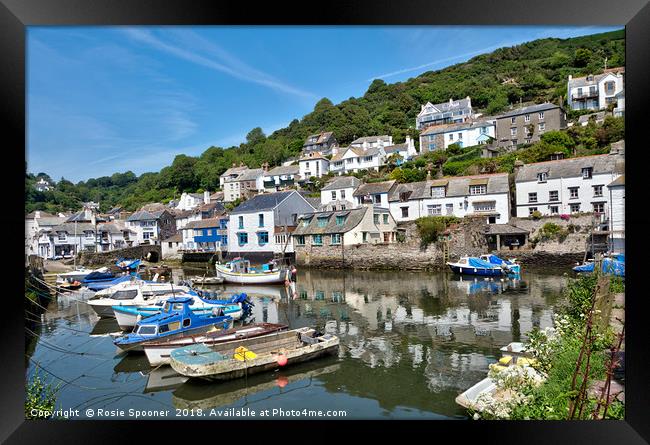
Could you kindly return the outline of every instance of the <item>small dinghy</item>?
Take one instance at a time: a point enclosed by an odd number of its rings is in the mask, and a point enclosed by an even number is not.
[[[178,348],[191,345],[201,344],[210,345],[231,343],[262,336],[288,329],[288,326],[284,324],[262,323],[254,323],[248,325],[220,331],[181,337],[182,338],[167,338],[149,341],[142,343],[142,346],[151,366],[156,366],[165,364],[169,364],[171,351]]]
[[[122,259],[118,261],[115,264],[118,268],[124,271],[133,270],[137,270],[140,265],[141,261],[140,259]]]
[[[215,267],[219,275],[225,282],[241,284],[257,284],[284,283],[288,271],[283,269],[279,269],[274,262],[262,265],[259,269],[251,267],[250,261],[240,258],[236,258],[224,265],[216,264]]]
[[[175,371],[182,375],[193,378],[202,378],[210,380],[228,380],[276,369],[282,366],[308,361],[323,356],[337,353],[339,346],[339,338],[330,334],[320,335],[313,329],[305,327],[288,331],[275,333],[237,342],[210,346],[203,344],[188,346],[176,349],[171,352],[170,364]]]
[[[484,276],[501,276],[505,274],[504,270],[502,267],[474,257],[462,257],[456,262],[448,262],[447,264],[454,273],[460,274]]]
[[[145,318],[137,323],[132,333],[121,336],[114,340],[114,344],[124,351],[143,351],[142,343],[151,340],[166,338],[177,338],[215,330],[232,328],[232,317],[212,314],[195,314],[189,307],[193,299],[189,297],[175,297],[167,300],[168,304],[162,312],[157,315]]]
[[[189,277],[188,279],[192,284],[196,284],[211,285],[220,284],[224,282],[224,278],[223,277],[215,276],[207,276],[203,277],[199,276],[195,276],[193,277]]]
[[[84,280],[80,283],[88,289],[96,292],[102,290],[107,289],[120,283],[129,281],[134,277],[127,275],[116,277],[104,280],[96,280],[90,281]]]

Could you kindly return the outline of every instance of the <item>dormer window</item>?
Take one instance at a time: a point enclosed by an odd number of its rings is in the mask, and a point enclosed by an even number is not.
[[[444,198],[445,196],[445,187],[443,186],[435,186],[431,187],[431,196],[434,198]]]
[[[547,172],[540,172],[542,173],[538,173],[537,178],[538,176],[538,181],[539,183],[543,183],[547,182],[548,174]]]
[[[487,193],[487,185],[483,184],[479,185],[470,185],[469,187],[469,191],[470,195],[483,195]]]
[[[582,175],[583,179],[591,179],[592,177],[593,168],[591,167],[587,167],[582,169]]]

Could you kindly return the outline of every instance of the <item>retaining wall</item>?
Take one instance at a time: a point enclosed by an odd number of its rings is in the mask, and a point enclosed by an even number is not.
[[[86,266],[100,266],[108,264],[112,265],[121,258],[137,259],[138,258],[145,258],[149,252],[154,252],[157,254],[156,261],[151,262],[156,262],[160,260],[162,256],[161,246],[157,245],[140,245],[138,246],[118,249],[108,252],[87,252],[85,251],[80,253],[80,264]]]

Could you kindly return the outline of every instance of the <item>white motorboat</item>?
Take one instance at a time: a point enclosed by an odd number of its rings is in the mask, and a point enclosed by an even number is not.
[[[215,266],[219,276],[223,278],[225,282],[241,284],[270,284],[275,283],[279,284],[284,283],[287,275],[287,271],[283,269],[279,269],[275,263],[265,264],[256,269],[250,266],[250,261],[239,258],[236,258],[224,265],[216,264]]]
[[[85,277],[91,273],[95,272],[104,273],[109,271],[109,268],[104,267],[97,269],[88,269],[84,267],[80,267],[76,269],[76,270],[64,273],[57,274],[56,279],[56,284],[70,283],[76,281],[82,281]]]
[[[155,305],[169,297],[185,295],[190,289],[186,286],[176,285],[172,283],[161,283],[149,282],[142,280],[134,279],[128,282],[123,282],[104,290],[98,292],[87,302],[100,317],[116,317],[111,306],[148,306]]]

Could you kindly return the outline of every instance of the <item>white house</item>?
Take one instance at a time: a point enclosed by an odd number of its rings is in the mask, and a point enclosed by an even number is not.
[[[610,205],[609,209],[610,231],[609,250],[612,252],[621,253],[625,253],[625,179],[623,174],[615,180],[608,184],[609,198]]]
[[[488,224],[504,224],[509,221],[510,211],[508,173],[500,173],[457,177],[451,177],[412,183],[400,184],[391,189],[389,196],[389,208],[396,221],[411,221],[421,217],[449,215],[458,217],[473,216],[484,216]]]
[[[315,211],[314,207],[297,191],[284,191],[254,196],[241,204],[230,212],[228,224],[228,250],[231,255],[244,255],[252,253],[270,256],[275,253],[293,252],[293,246],[290,240],[290,233],[296,225],[299,215]]]
[[[592,212],[607,216],[609,212],[609,198],[606,186],[624,173],[624,157],[617,154],[604,154],[550,161],[515,166],[516,204],[516,216],[521,217],[529,217],[537,210],[543,215],[566,214],[581,212]]]
[[[337,154],[332,157],[330,164],[330,171],[340,175],[363,170],[373,170],[378,171],[380,167],[385,164],[386,157],[386,153],[382,145],[373,148],[365,149],[358,147],[352,147],[342,148]]]
[[[57,226],[65,222],[66,217],[55,216],[43,211],[35,211],[25,215],[25,255],[37,255],[43,258],[51,258],[54,254],[53,246],[49,237],[49,233],[53,227]]]
[[[360,148],[366,150],[372,148],[385,147],[393,145],[393,140],[392,136],[386,135],[379,136],[373,136],[361,137],[356,139],[350,143],[349,147]]]
[[[433,105],[429,102],[421,107],[421,111],[416,118],[416,129],[421,130],[429,126],[434,125],[465,122],[473,117],[471,101],[469,96],[464,99],[457,100],[449,99],[449,102],[445,102]]]
[[[243,172],[249,168],[242,163],[238,166],[234,163],[231,168],[227,169],[220,177],[220,186],[223,190],[224,185],[227,180],[231,180],[236,178]]]
[[[453,144],[457,144],[463,147],[467,147],[485,144],[496,138],[496,122],[493,120],[485,120],[481,121],[475,121],[431,126],[427,128],[420,133],[420,153],[438,150],[444,150]]]
[[[110,221],[112,222],[102,223],[97,225],[97,241],[98,251],[105,252],[132,246],[133,244],[133,238],[137,235],[136,232],[128,228],[125,221],[117,220]]]
[[[395,165],[400,165],[409,160],[413,158],[418,154],[415,148],[414,140],[408,135],[407,135],[404,143],[385,146],[384,150],[386,154],[386,158],[387,162],[393,155],[398,155],[398,160]]]
[[[601,74],[575,78],[569,74],[567,88],[567,101],[570,108],[576,110],[583,110],[587,109],[594,110],[603,109],[607,108],[610,104],[617,103],[617,95],[624,90],[624,68],[612,68]]]
[[[224,181],[223,189],[224,193],[224,202],[230,202],[244,198],[248,198],[260,192],[264,192],[264,170],[260,168],[258,169],[246,169],[239,172],[236,176],[232,175]]]
[[[278,191],[282,189],[292,187],[299,178],[300,176],[300,165],[293,165],[283,166],[285,165],[273,168],[270,170],[265,172],[263,176],[263,184],[266,191]]]
[[[329,181],[321,190],[321,207],[325,207],[329,209],[335,209],[342,210],[354,208],[356,207],[353,194],[356,189],[362,182],[354,176],[339,176]]]
[[[181,256],[181,251],[183,248],[183,240],[182,233],[178,232],[172,236],[165,239],[161,241],[161,247],[162,259],[177,258]]]
[[[616,95],[617,104],[616,106],[613,110],[613,116],[616,117],[623,117],[625,113],[625,100],[624,89],[623,89],[618,93]]]
[[[353,194],[355,201],[355,207],[366,205],[388,209],[389,207],[389,194],[397,184],[395,180],[387,181],[372,183],[366,183],[359,185]]]
[[[167,210],[163,208],[158,210],[148,210],[142,209],[129,216],[126,221],[126,227],[136,233],[134,245],[147,244],[154,244],[159,245],[162,239],[166,239],[176,233],[176,225],[173,215]]]
[[[311,177],[315,177],[319,178],[328,173],[330,162],[321,152],[309,152],[299,159],[299,174],[302,180],[307,180]]]
[[[53,188],[51,184],[46,180],[42,177],[41,176],[37,182],[36,182],[35,186],[36,190],[42,192],[51,190]]]
[[[201,205],[210,203],[210,195],[209,191],[204,191],[203,194],[197,193],[182,193],[181,197],[176,208],[179,210],[191,210]]]

